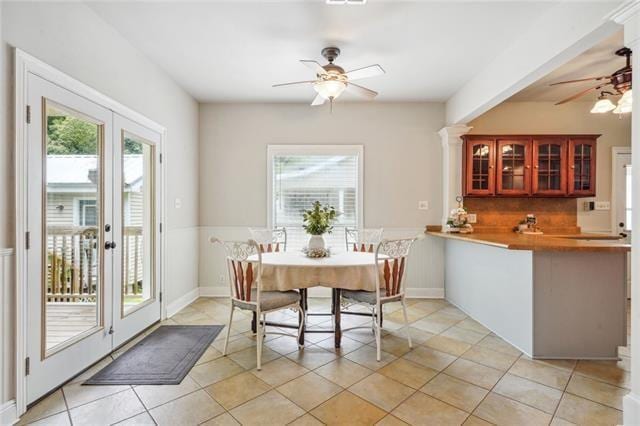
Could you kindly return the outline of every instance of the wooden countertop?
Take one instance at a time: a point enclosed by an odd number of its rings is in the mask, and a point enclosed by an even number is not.
[[[425,234],[437,237],[493,246],[513,250],[550,251],[572,251],[595,252],[628,252],[632,247],[628,244],[622,243],[614,236],[598,234],[550,235],[552,234],[534,235],[519,234],[514,232],[508,233],[477,233],[467,234],[449,233],[437,231],[426,231]]]

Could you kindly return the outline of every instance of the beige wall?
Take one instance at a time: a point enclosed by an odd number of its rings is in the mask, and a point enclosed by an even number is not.
[[[208,242],[210,235],[232,240],[249,238],[247,226],[265,226],[267,218],[267,144],[361,144],[364,148],[364,225],[368,227],[384,227],[386,238],[400,237],[419,234],[426,224],[438,223],[441,216],[441,143],[437,131],[444,126],[444,105],[437,103],[358,103],[338,102],[332,115],[327,107],[312,107],[307,104],[260,104],[238,103],[200,105],[200,260],[199,281],[205,294],[223,295],[228,291],[223,253]],[[410,296],[443,297],[442,249],[434,239],[425,239],[416,243],[413,249],[405,283]],[[427,212],[416,209],[419,200],[429,200],[431,207]]]
[[[611,161],[611,148],[615,146],[631,146],[631,130],[630,115],[625,115],[621,118],[613,114],[591,114],[589,111],[594,102],[572,102],[559,106],[546,102],[504,102],[468,124],[473,127],[472,133],[504,134],[569,133],[602,134],[598,140],[596,197],[584,200],[611,201]],[[578,225],[586,231],[594,231],[609,232],[611,227],[611,218],[610,211],[583,211],[580,199],[578,205]]]
[[[200,226],[266,226],[266,198],[267,144],[360,144],[364,146],[364,224],[369,227],[378,226],[402,228],[424,227],[428,223],[437,223],[441,214],[441,148],[437,131],[444,125],[444,105],[436,103],[337,103],[332,115],[327,107],[311,107],[306,104],[206,104],[200,106]],[[429,200],[431,208],[426,211],[417,210],[418,200]]]

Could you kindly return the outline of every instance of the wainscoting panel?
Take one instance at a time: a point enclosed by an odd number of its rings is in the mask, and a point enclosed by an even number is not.
[[[168,311],[172,306],[177,306],[183,301],[185,296],[192,293],[198,286],[198,262],[199,232],[198,227],[186,227],[184,228],[175,228],[167,230],[166,241],[166,252],[164,258],[166,262],[164,289]]]
[[[425,237],[416,242],[410,255],[406,281],[408,297],[421,297],[440,298],[444,297],[443,243],[442,239]],[[225,296],[229,295],[229,290],[224,260],[224,251],[220,245],[212,245],[209,241],[210,236],[214,236],[224,240],[247,240],[250,236],[247,227],[200,227],[200,254],[199,283],[201,296]],[[398,238],[423,235],[423,229],[411,228],[390,228],[384,230],[384,238]],[[311,290],[310,295],[320,297],[327,296],[331,293],[320,288]]]
[[[13,271],[15,258],[13,249],[0,249],[0,331],[1,331],[0,342],[0,424],[9,424],[14,420],[16,415],[15,396],[15,372],[14,368],[15,340],[14,334],[15,324],[15,312],[14,275]]]

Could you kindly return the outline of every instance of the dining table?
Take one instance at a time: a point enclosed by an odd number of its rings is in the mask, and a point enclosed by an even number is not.
[[[335,347],[340,348],[342,334],[341,325],[341,313],[340,305],[341,289],[375,291],[376,280],[375,272],[382,273],[382,263],[378,268],[374,268],[375,254],[370,252],[346,251],[332,253],[326,257],[317,258],[309,257],[303,252],[284,251],[261,253],[262,269],[261,273],[262,291],[283,291],[298,290],[301,295],[301,306],[308,315],[334,315],[334,329],[320,328],[307,329],[306,321],[299,336],[299,345],[303,346],[305,341],[305,333],[333,333],[335,337]],[[318,286],[332,288],[331,312],[308,312],[307,289]],[[299,325],[267,321],[264,325],[285,328],[299,328]],[[250,256],[247,261],[258,262],[258,254]],[[356,312],[348,312],[348,314],[370,316],[368,313]],[[252,330],[256,332],[256,317],[252,323]],[[381,254],[378,261],[385,258]]]

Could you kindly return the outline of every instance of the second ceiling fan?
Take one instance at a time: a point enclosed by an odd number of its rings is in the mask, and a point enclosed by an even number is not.
[[[376,64],[353,70],[347,72],[341,67],[335,64],[334,61],[340,54],[340,49],[336,47],[326,47],[321,51],[322,56],[327,59],[328,63],[323,66],[315,60],[301,60],[299,61],[314,71],[316,75],[315,80],[309,80],[278,84],[273,85],[273,87],[278,87],[303,84],[311,84],[317,94],[311,105],[316,106],[323,105],[327,100],[331,103],[345,91],[347,91],[366,99],[373,99],[379,94],[372,90],[354,83],[352,81],[385,74],[384,70],[380,65]]]

